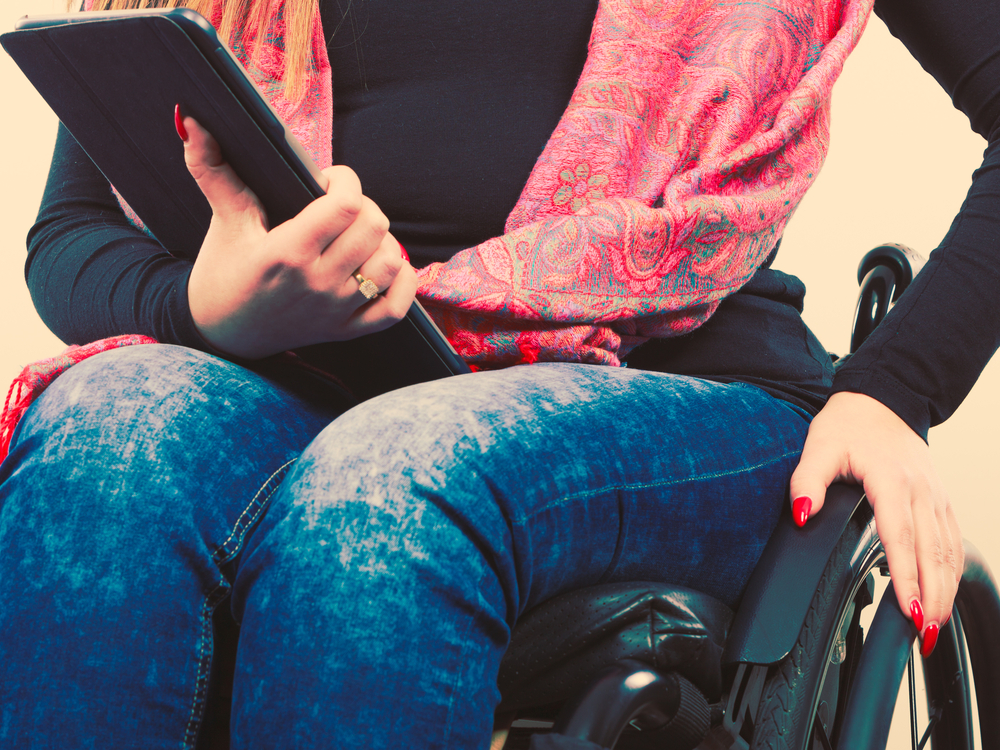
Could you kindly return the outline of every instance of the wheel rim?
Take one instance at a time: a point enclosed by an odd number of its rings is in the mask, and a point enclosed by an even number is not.
[[[880,598],[891,597],[884,606],[894,617],[895,636],[893,649],[887,649],[885,640],[876,635],[877,645],[872,646],[867,637],[859,648],[873,648],[877,653],[864,653],[863,660],[871,663],[849,675],[849,691],[856,694],[852,700],[838,702],[838,720],[832,737],[822,735],[824,728],[817,721],[808,748],[836,748],[841,741],[853,748],[882,748],[890,734],[890,719],[894,740],[889,748],[901,748],[906,744],[913,750],[932,746],[937,750],[965,750],[974,748],[969,673],[960,619],[957,614],[942,631],[934,654],[928,659],[916,659],[912,624],[900,613],[890,584]],[[901,690],[887,691],[882,681],[873,682],[866,670],[872,664],[881,679],[897,685],[906,680],[905,699],[899,696],[904,707],[902,712],[894,699]],[[903,656],[897,678],[888,677],[901,647]],[[919,691],[917,672],[923,672],[924,694]],[[873,621],[868,630],[868,636],[879,626]],[[883,652],[897,650],[895,657]],[[888,706],[888,715],[880,701]],[[847,712],[860,714],[848,717]]]
[[[846,708],[846,699],[857,670],[858,651],[863,645],[863,641],[856,643],[850,642],[863,610],[878,600],[873,598],[869,582],[873,582],[873,572],[885,566],[885,555],[873,526],[870,525],[867,533],[858,547],[862,554],[851,561],[852,583],[845,598],[848,603],[840,609],[842,613],[834,631],[812,714],[812,723],[807,732],[809,750],[832,750],[836,747]],[[842,656],[838,653],[842,648],[845,652]]]

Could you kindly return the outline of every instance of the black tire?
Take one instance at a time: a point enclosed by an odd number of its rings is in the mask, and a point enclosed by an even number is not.
[[[818,716],[830,736],[837,722],[837,711],[826,699],[827,715],[823,717],[821,709],[825,699],[833,697],[836,705],[842,704],[832,693],[835,688],[839,694],[839,683],[848,684],[857,649],[835,669],[837,685],[827,684],[833,650],[838,644],[838,637],[863,606],[870,602],[870,589],[865,585],[870,572],[884,562],[884,553],[874,527],[873,515],[867,503],[861,503],[830,557],[808,611],[797,641],[788,656],[769,670],[755,723],[751,748],[767,748],[771,750],[811,750],[814,725]]]
[[[872,603],[873,571],[884,566],[885,558],[868,503],[860,505],[827,564],[794,648],[783,660],[768,669],[749,746],[755,750],[816,750],[837,746],[852,690],[865,694],[873,693],[860,667],[866,637],[859,622],[862,609]],[[966,576],[956,601],[956,615],[942,634],[934,654],[922,663],[927,686],[928,716],[936,716],[929,725],[915,729],[914,748],[925,733],[933,737],[934,747],[961,750],[972,747],[971,684],[965,653],[966,640],[979,693],[979,718],[984,748],[996,748],[1000,705],[999,650],[995,634],[1000,626],[1000,603],[993,578],[979,556],[967,546]],[[865,653],[865,660],[874,662],[876,674],[891,672],[888,651],[901,652],[904,665],[916,633],[891,602],[896,620],[892,649],[877,646]],[[886,735],[898,686],[903,676],[901,666],[890,685],[880,685],[875,692],[888,697],[887,705],[876,706],[877,701],[858,700],[851,710],[861,712],[862,726],[883,724]],[[869,747],[884,747],[882,739]],[[890,586],[885,596],[895,597]],[[911,711],[915,699],[911,686]]]

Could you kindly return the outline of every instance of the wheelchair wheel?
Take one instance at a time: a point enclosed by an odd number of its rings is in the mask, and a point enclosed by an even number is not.
[[[914,664],[916,630],[900,612],[890,583],[868,631],[862,626],[864,609],[873,603],[876,571],[885,574],[885,555],[875,530],[871,508],[865,503],[859,507],[828,563],[794,648],[784,660],[770,667],[759,666],[743,670],[733,689],[758,694],[756,715],[742,733],[748,747],[781,750],[884,749],[901,681],[908,677],[911,748],[974,748],[968,651],[974,663],[983,749],[999,747],[1000,696],[995,632],[1000,625],[1000,605],[993,582],[974,550],[965,572],[971,582],[960,590],[955,615],[942,631],[935,653],[923,663],[926,707],[918,706]]]
[[[841,686],[849,686],[860,644],[846,642],[859,636],[861,611],[871,602],[874,581],[871,573],[884,563],[884,553],[874,528],[873,516],[866,504],[862,504],[851,520],[832,554],[815,593],[798,638],[791,652],[780,662],[768,668],[759,703],[760,708],[754,722],[750,747],[789,750],[835,747],[835,731],[845,696],[841,694]],[[823,744],[823,735],[829,742]]]

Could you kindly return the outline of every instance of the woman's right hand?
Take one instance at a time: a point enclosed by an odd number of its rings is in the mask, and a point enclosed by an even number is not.
[[[229,354],[252,360],[314,343],[348,339],[387,328],[405,316],[416,294],[416,272],[403,258],[401,246],[388,231],[389,221],[373,202],[363,195],[357,175],[344,165],[323,170],[330,183],[326,195],[315,200],[294,218],[271,229],[258,199],[227,164],[215,139],[192,118],[183,118],[185,163],[213,209],[213,218],[188,282],[188,299],[194,323],[209,345]],[[382,293],[369,302],[360,291],[354,272],[374,282]]]

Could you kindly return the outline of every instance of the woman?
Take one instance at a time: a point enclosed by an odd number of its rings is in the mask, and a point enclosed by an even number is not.
[[[983,169],[949,238],[873,340],[837,374],[828,403],[832,371],[798,317],[802,287],[755,258],[753,277],[691,334],[654,338],[629,352],[629,369],[560,362],[501,369],[389,394],[350,411],[313,381],[270,362],[232,364],[195,349],[254,360],[292,347],[379,329],[403,314],[418,284],[394,237],[404,239],[416,267],[452,259],[456,251],[497,237],[568,103],[584,64],[596,5],[383,9],[368,3],[346,12],[319,4],[336,86],[334,161],[329,195],[272,232],[194,119],[179,119],[186,161],[216,214],[196,263],[171,257],[127,222],[106,183],[63,133],[29,256],[29,283],[44,319],[67,341],[138,332],[194,348],[133,347],[84,361],[59,378],[25,416],[2,469],[0,663],[4,663],[1,738],[37,744],[192,745],[200,728],[211,661],[210,613],[222,602],[242,624],[233,711],[234,745],[485,746],[496,699],[495,672],[512,624],[525,609],[563,591],[598,581],[656,578],[690,584],[735,604],[787,496],[800,524],[821,510],[825,487],[837,477],[866,483],[902,607],[912,615],[929,652],[954,598],[963,554],[954,516],[931,468],[921,433],[953,411],[996,346],[995,315],[986,293],[971,300],[985,311],[967,320],[944,302],[956,282],[988,285],[994,272],[987,266],[992,170]],[[976,51],[990,49],[981,15],[931,2],[901,10],[890,0],[878,10],[949,90],[984,135],[992,131],[990,68],[977,67]],[[591,173],[572,172],[552,201],[578,215],[606,187]],[[472,341],[529,361],[548,344],[529,335],[510,348],[484,334]],[[599,332],[577,343],[597,358],[629,347]],[[680,308],[684,332],[707,318],[706,309]],[[359,293],[356,272],[383,291],[371,303]],[[449,313],[444,292],[428,299],[447,325]],[[957,317],[955,328],[927,327]]]

